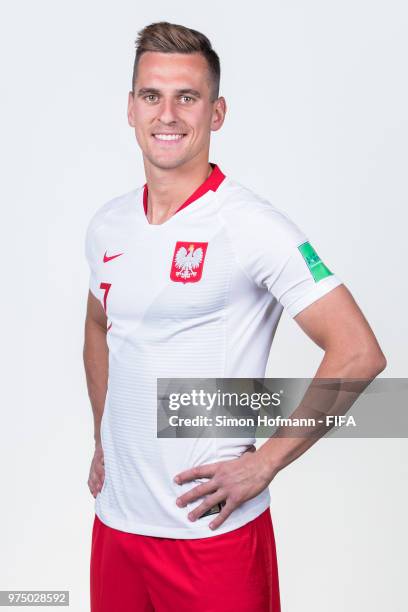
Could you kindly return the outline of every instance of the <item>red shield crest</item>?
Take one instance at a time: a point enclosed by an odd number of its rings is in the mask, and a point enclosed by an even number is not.
[[[197,282],[202,278],[202,273],[208,242],[187,242],[177,241],[173,255],[170,276],[171,280],[184,283],[191,282]]]

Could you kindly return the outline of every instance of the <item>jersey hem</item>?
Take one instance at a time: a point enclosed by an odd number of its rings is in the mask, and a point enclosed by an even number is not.
[[[209,522],[216,517],[216,514],[205,518],[209,521],[200,527],[197,523],[200,519],[191,524],[191,528],[163,527],[126,521],[110,516],[103,512],[97,504],[95,508],[95,513],[102,522],[109,527],[122,531],[142,535],[178,539],[194,539],[211,537],[230,532],[243,526],[256,518],[270,506],[270,495],[265,499],[258,504],[253,506],[246,512],[238,517],[233,521],[223,524],[213,531],[208,526]]]

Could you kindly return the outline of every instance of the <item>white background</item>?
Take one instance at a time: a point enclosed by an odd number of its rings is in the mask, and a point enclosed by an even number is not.
[[[54,2],[44,1],[3,4],[0,37],[1,85],[1,247],[2,259],[1,442],[0,589],[70,589],[72,611],[89,610],[89,561],[94,502],[86,484],[92,452],[93,428],[82,363],[82,345],[88,274],[83,248],[85,228],[93,212],[109,199],[145,183],[141,155],[126,116],[137,31],[152,21],[166,20],[199,29],[209,36],[222,61],[221,94],[227,98],[228,112],[224,128],[214,136],[211,157],[224,172],[274,202],[303,229],[325,263],[345,282],[370,322],[387,357],[389,366],[382,376],[407,376],[406,267],[408,96],[406,72],[408,14],[404,1],[252,1],[248,3],[194,2]],[[326,440],[321,441],[278,475],[271,485],[273,518],[278,551],[283,612],[402,612],[408,609],[406,586],[407,440]],[[323,354],[285,313],[274,342],[268,375],[312,377]]]

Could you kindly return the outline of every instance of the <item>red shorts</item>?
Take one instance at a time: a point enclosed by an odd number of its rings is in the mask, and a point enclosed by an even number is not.
[[[227,533],[198,539],[176,539],[128,533],[106,526],[95,514],[92,536],[90,575],[91,612],[280,612],[279,586],[275,543],[270,511],[268,507],[262,514],[243,526]]]

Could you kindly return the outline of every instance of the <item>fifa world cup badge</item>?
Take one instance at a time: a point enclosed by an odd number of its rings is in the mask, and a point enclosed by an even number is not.
[[[192,282],[198,282],[202,277],[202,273],[208,242],[185,242],[177,241],[173,255],[170,276],[172,281],[185,283]]]
[[[315,282],[318,282],[324,278],[333,274],[321,260],[319,256],[315,250],[309,242],[306,242],[298,246],[298,248],[304,259],[308,267]]]

